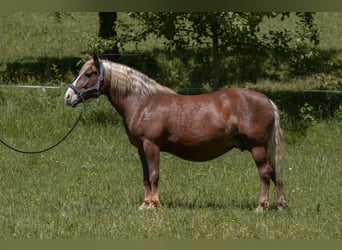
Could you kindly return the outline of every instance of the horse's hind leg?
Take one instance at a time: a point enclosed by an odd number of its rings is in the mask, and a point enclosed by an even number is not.
[[[271,177],[275,185],[276,190],[278,199],[278,210],[280,211],[284,210],[287,206],[287,202],[285,196],[285,194],[283,188],[283,182],[280,180],[276,180],[275,176],[273,173]]]
[[[259,175],[261,180],[261,187],[259,200],[258,205],[256,209],[257,212],[261,212],[268,208],[268,197],[270,186],[270,181],[272,177],[273,174],[274,176],[274,171],[272,167],[267,159],[267,155],[266,150],[264,146],[260,146],[252,148],[251,152],[255,162],[258,168]]]

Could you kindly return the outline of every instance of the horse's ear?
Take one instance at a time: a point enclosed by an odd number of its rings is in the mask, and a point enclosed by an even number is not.
[[[99,59],[96,53],[94,53],[93,56],[94,63],[97,65],[99,65]]]
[[[89,54],[87,54],[87,56],[86,60],[88,61],[92,59],[93,59],[91,55]]]
[[[95,65],[98,70],[100,70],[100,63],[99,58],[95,52],[93,55],[93,60]]]

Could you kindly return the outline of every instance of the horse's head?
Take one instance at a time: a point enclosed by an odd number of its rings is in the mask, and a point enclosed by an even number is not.
[[[101,62],[96,54],[92,56],[88,55],[86,63],[82,67],[79,74],[73,83],[69,87],[66,92],[64,99],[66,104],[75,107],[77,104],[90,98],[97,97],[101,94],[101,91],[103,87],[103,75],[104,75],[102,62]]]

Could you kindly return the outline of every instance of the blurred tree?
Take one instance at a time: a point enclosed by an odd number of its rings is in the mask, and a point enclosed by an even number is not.
[[[260,28],[261,24],[265,19],[278,18],[282,21],[290,17],[290,12],[279,13],[273,12],[255,13],[257,12],[212,12],[200,13],[192,12],[188,13],[172,12],[134,12],[129,15],[139,21],[143,28],[138,32],[133,32],[126,26],[127,33],[118,38],[124,41],[140,41],[146,38],[147,35],[152,33],[159,37],[163,37],[167,39],[166,44],[168,49],[173,49],[180,50],[188,48],[196,48],[209,49],[211,56],[211,64],[212,84],[212,89],[217,89],[221,86],[224,73],[223,59],[228,56],[235,58],[234,61],[239,69],[240,80],[255,81],[262,72],[261,67],[266,60],[277,60],[281,59],[281,61],[287,60],[293,67],[297,67],[298,58],[306,58],[307,55],[312,55],[312,47],[319,43],[318,30],[314,23],[313,13],[310,12],[304,13],[299,12],[294,14],[298,19],[293,35],[286,26],[283,30],[270,30],[263,35],[260,35]],[[299,69],[303,70],[303,64]],[[305,59],[300,61],[305,63]]]
[[[115,38],[117,35],[115,28],[116,27],[117,13],[115,12],[99,12],[99,38],[107,40],[112,40],[111,45],[110,43],[102,53],[105,54],[105,57],[110,60],[115,61],[119,61],[119,52],[117,44],[115,41]]]
[[[117,40],[116,36],[117,36],[116,30],[117,12],[98,12],[99,22],[99,26],[98,37],[93,41],[93,45],[90,45],[89,52],[96,52],[101,54],[108,59],[114,61],[119,61],[119,51],[116,40]],[[57,22],[62,22],[62,19],[66,17],[71,17],[72,19],[72,14],[64,12],[54,12],[54,17]]]

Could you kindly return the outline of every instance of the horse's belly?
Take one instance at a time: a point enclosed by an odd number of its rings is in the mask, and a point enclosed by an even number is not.
[[[161,149],[162,151],[170,153],[179,157],[185,160],[201,162],[202,161],[208,161],[216,158],[222,155],[230,150],[236,146],[231,142],[224,142],[226,143],[218,142],[213,142],[209,143],[203,142],[197,144],[191,145],[187,145],[180,143],[170,143]]]

